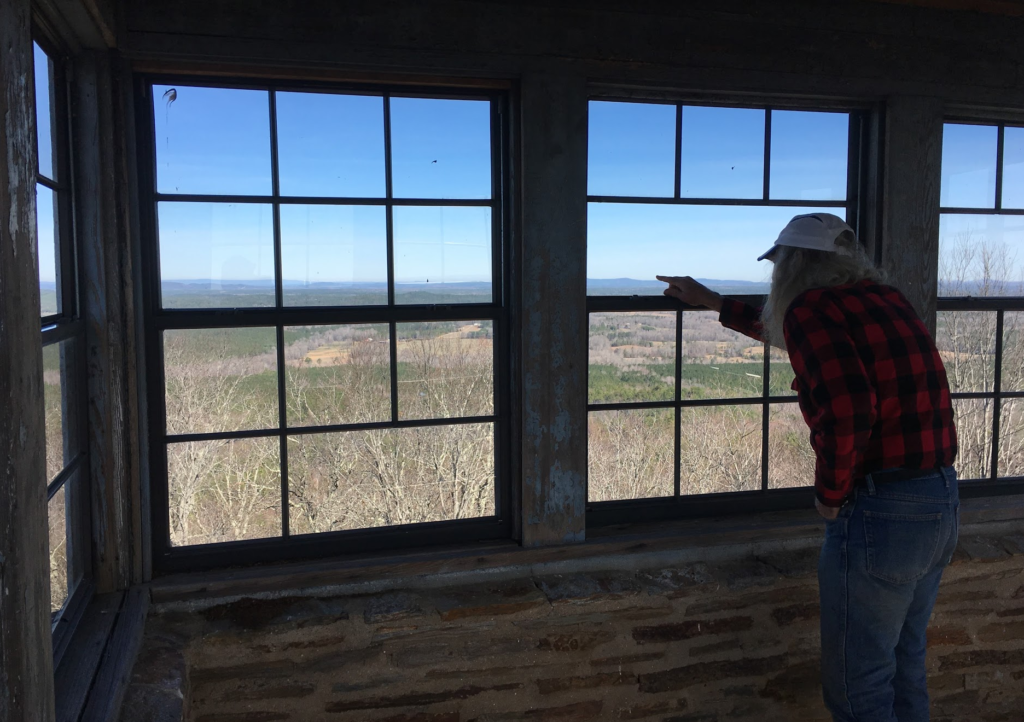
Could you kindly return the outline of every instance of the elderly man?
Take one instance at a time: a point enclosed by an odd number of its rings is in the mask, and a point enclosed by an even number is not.
[[[819,563],[823,696],[836,722],[918,722],[930,719],[925,666],[926,630],[944,567],[949,562],[957,542],[959,500],[955,470],[957,440],[946,373],[933,339],[905,297],[884,280],[862,251],[851,228],[834,214],[815,213],[795,217],[783,230],[772,248],[759,258],[774,262],[771,291],[762,310],[722,297],[688,277],[657,277],[670,284],[664,293],[690,305],[719,311],[722,325],[788,350],[795,377],[793,384],[816,456],[815,487],[817,509],[827,522]]]

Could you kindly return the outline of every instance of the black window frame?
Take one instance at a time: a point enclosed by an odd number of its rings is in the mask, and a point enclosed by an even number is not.
[[[479,541],[507,540],[513,538],[518,489],[512,478],[515,402],[512,377],[513,320],[511,305],[513,283],[510,96],[508,89],[451,85],[309,80],[138,72],[135,77],[135,106],[138,150],[144,340],[149,434],[147,440],[150,471],[150,519],[154,573],[166,573],[261,563]],[[492,303],[452,304],[395,304],[392,222],[388,212],[388,306],[284,306],[281,266],[280,206],[288,204],[318,205],[445,206],[484,206],[492,209]],[[288,435],[360,430],[368,428],[402,428],[483,422],[494,424],[495,516],[297,535],[289,534],[287,494],[287,441]],[[273,188],[271,196],[229,196],[159,193],[157,189],[152,89],[157,84],[269,91]],[[165,201],[223,201],[272,204],[275,210],[275,306],[264,308],[162,309],[156,204]],[[279,419],[275,430],[166,436],[162,335],[167,330],[274,326],[277,332]],[[262,436],[281,438],[282,536],[176,547],[170,544],[167,463],[167,443]],[[276,163],[277,132],[274,95],[278,90],[383,96],[385,109],[386,198],[281,196]],[[283,327],[351,323],[388,323],[391,335],[392,419],[388,422],[307,427],[287,427],[284,404]],[[490,104],[492,194],[489,199],[394,198],[391,185],[390,97],[487,100]],[[395,417],[395,335],[397,322],[458,321],[493,321],[494,353],[494,411],[493,416],[406,421]]]
[[[41,317],[41,347],[56,346],[60,351],[61,396],[64,458],[63,469],[47,482],[47,505],[60,490],[65,490],[65,517],[68,593],[62,609],[51,613],[54,667],[59,663],[93,594],[89,449],[87,395],[86,326],[83,316],[84,297],[76,223],[76,190],[72,127],[71,75],[69,55],[41,23],[34,23],[32,39],[48,57],[52,66],[51,125],[52,160],[56,179],[44,176],[37,166],[36,183],[54,192],[56,219],[55,237],[57,245],[55,256],[58,312]]]
[[[696,95],[662,98],[604,92],[591,94],[587,100],[669,105],[676,106],[674,190],[672,198],[627,196],[588,195],[587,203],[616,203],[721,206],[824,208],[846,207],[848,222],[864,243],[862,230],[877,228],[877,221],[870,216],[871,194],[878,190],[870,186],[870,168],[877,167],[876,148],[870,141],[873,107],[862,103],[830,100],[748,99]],[[761,396],[748,398],[687,400],[681,398],[682,346],[683,315],[690,311],[706,311],[701,307],[690,307],[668,298],[657,296],[600,296],[587,294],[586,314],[606,312],[675,312],[675,395],[673,401],[657,402],[591,403],[588,398],[587,414],[597,411],[629,409],[673,409],[675,414],[674,453],[674,492],[672,497],[591,501],[587,493],[586,516],[588,528],[628,523],[806,508],[813,497],[812,486],[768,489],[769,415],[772,406],[797,403],[797,396],[770,396],[770,353],[768,344],[764,344]],[[761,199],[690,198],[681,196],[681,134],[683,106],[757,109],[765,112],[764,175]],[[761,405],[761,489],[750,491],[736,491],[696,495],[680,495],[682,410],[689,407]],[[771,115],[774,110],[784,111],[831,112],[849,114],[846,200],[836,201],[770,199]],[[737,295],[729,297],[758,307],[764,302],[764,295]]]
[[[999,476],[999,447],[1002,404],[1004,400],[1024,399],[1024,391],[1006,391],[1002,389],[1004,322],[1005,312],[1024,312],[1024,296],[937,296],[936,312],[990,312],[996,314],[994,354],[994,367],[992,391],[960,391],[951,393],[952,400],[989,400],[993,401],[991,453],[988,477],[961,478],[961,496],[978,497],[993,495],[1019,493],[1024,490],[1024,476]],[[947,215],[1024,216],[1024,209],[1002,208],[1004,158],[1004,137],[1006,127],[1024,128],[1024,119],[988,118],[972,114],[964,115],[950,114],[943,118],[943,124],[973,125],[997,128],[997,137],[994,197],[994,204],[990,209],[958,206],[939,206],[939,218]]]

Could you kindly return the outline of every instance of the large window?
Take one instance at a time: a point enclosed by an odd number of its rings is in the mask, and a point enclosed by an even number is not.
[[[139,86],[146,100],[140,112],[150,119],[146,152],[152,157],[145,284],[147,319],[156,560],[169,569],[178,560],[203,555],[214,564],[258,558],[509,535],[507,464],[495,463],[507,452],[508,398],[503,127],[500,95],[448,95],[359,88],[205,86],[159,78]]]
[[[761,496],[772,490],[813,485],[814,458],[791,385],[793,375],[785,353],[720,326],[716,312],[683,308],[660,294],[665,287],[654,275],[690,275],[723,294],[758,305],[767,291],[771,263],[755,261],[793,215],[817,210],[834,213],[856,223],[859,116],[855,113],[594,100],[590,103],[588,188],[589,436],[588,498],[595,521],[605,509],[616,520],[616,503],[658,499],[668,514],[700,509],[702,501],[740,492],[762,504]]]
[[[963,479],[1024,478],[1024,301],[1024,125],[949,121],[944,126],[942,153],[937,342],[944,359],[954,396],[959,444],[958,471]]]
[[[66,632],[65,613],[70,600],[88,594],[86,582],[89,576],[89,519],[85,392],[86,388],[84,357],[85,331],[81,318],[77,283],[72,182],[68,127],[68,86],[60,57],[49,43],[39,39],[34,45],[34,81],[38,159],[36,194],[43,376],[51,602],[55,641]]]

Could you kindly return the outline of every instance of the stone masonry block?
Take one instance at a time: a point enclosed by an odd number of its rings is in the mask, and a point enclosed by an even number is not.
[[[546,606],[548,602],[546,596],[532,583],[527,580],[502,586],[491,585],[468,588],[453,591],[434,600],[434,605],[444,622],[473,617],[493,617],[514,614]]]
[[[640,691],[644,693],[659,693],[679,690],[713,681],[727,680],[735,678],[764,676],[785,666],[788,660],[785,654],[765,657],[700,663],[639,675]]]
[[[719,619],[703,620],[690,620],[676,623],[638,627],[632,631],[632,637],[638,644],[663,643],[687,640],[700,636],[710,635],[749,630],[753,625],[753,618],[744,616]]]
[[[967,537],[962,537],[959,541],[959,547],[965,551],[973,561],[980,562],[992,562],[1001,561],[1009,557],[1009,553],[999,544],[998,540],[986,537],[972,536]]]
[[[639,594],[642,589],[640,582],[632,575],[621,573],[610,573],[602,575],[558,575],[537,579],[537,585],[551,604],[583,604],[598,601],[619,599]]]

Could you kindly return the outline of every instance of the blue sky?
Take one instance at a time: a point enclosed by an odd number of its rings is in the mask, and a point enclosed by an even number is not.
[[[588,278],[651,278],[660,272],[729,280],[764,281],[771,264],[756,261],[789,218],[810,208],[591,203],[588,214]],[[272,191],[269,93],[265,91],[174,86],[154,87],[157,183],[160,193],[270,195]],[[384,103],[374,95],[280,92],[276,95],[280,192],[286,196],[383,198],[385,194]],[[486,101],[394,97],[391,102],[392,181],[395,198],[487,199],[491,197],[490,108]],[[273,207],[262,203],[225,204],[164,202],[159,205],[161,275],[166,280],[273,281]],[[386,281],[386,215],[382,205],[281,205],[283,277],[287,284]],[[589,126],[588,191],[591,195],[672,197],[677,113],[674,105],[591,101]],[[680,150],[682,197],[761,199],[764,173],[765,110],[684,106]],[[397,283],[489,281],[491,216],[488,208],[427,206],[394,209],[395,273]],[[769,197],[797,201],[844,201],[846,193],[848,117],[843,113],[772,111]],[[995,127],[946,124],[943,151],[942,203],[983,209],[994,207],[996,140]],[[969,230],[973,237],[1015,248],[1024,242],[1018,222],[986,217],[982,214],[942,220],[942,249]],[[1006,128],[1003,202],[1006,207],[1024,207],[1024,128]],[[54,281],[52,199],[39,190],[40,280]],[[44,54],[36,50],[41,168],[50,169],[48,96]]]
[[[272,191],[269,95],[263,91],[175,86],[172,101],[168,85],[154,88],[158,191],[162,193],[270,195]],[[287,196],[385,198],[384,105],[380,96],[282,92],[277,94],[277,126],[281,194]],[[392,181],[394,198],[490,199],[490,105],[485,101],[393,97],[391,103]],[[166,280],[273,280],[273,221],[271,205],[162,202],[159,209],[162,277]],[[386,211],[380,205],[287,205],[282,205],[281,220],[283,278],[287,284],[386,282]],[[394,208],[395,276],[397,283],[482,281],[490,278],[490,208],[426,206]]]

